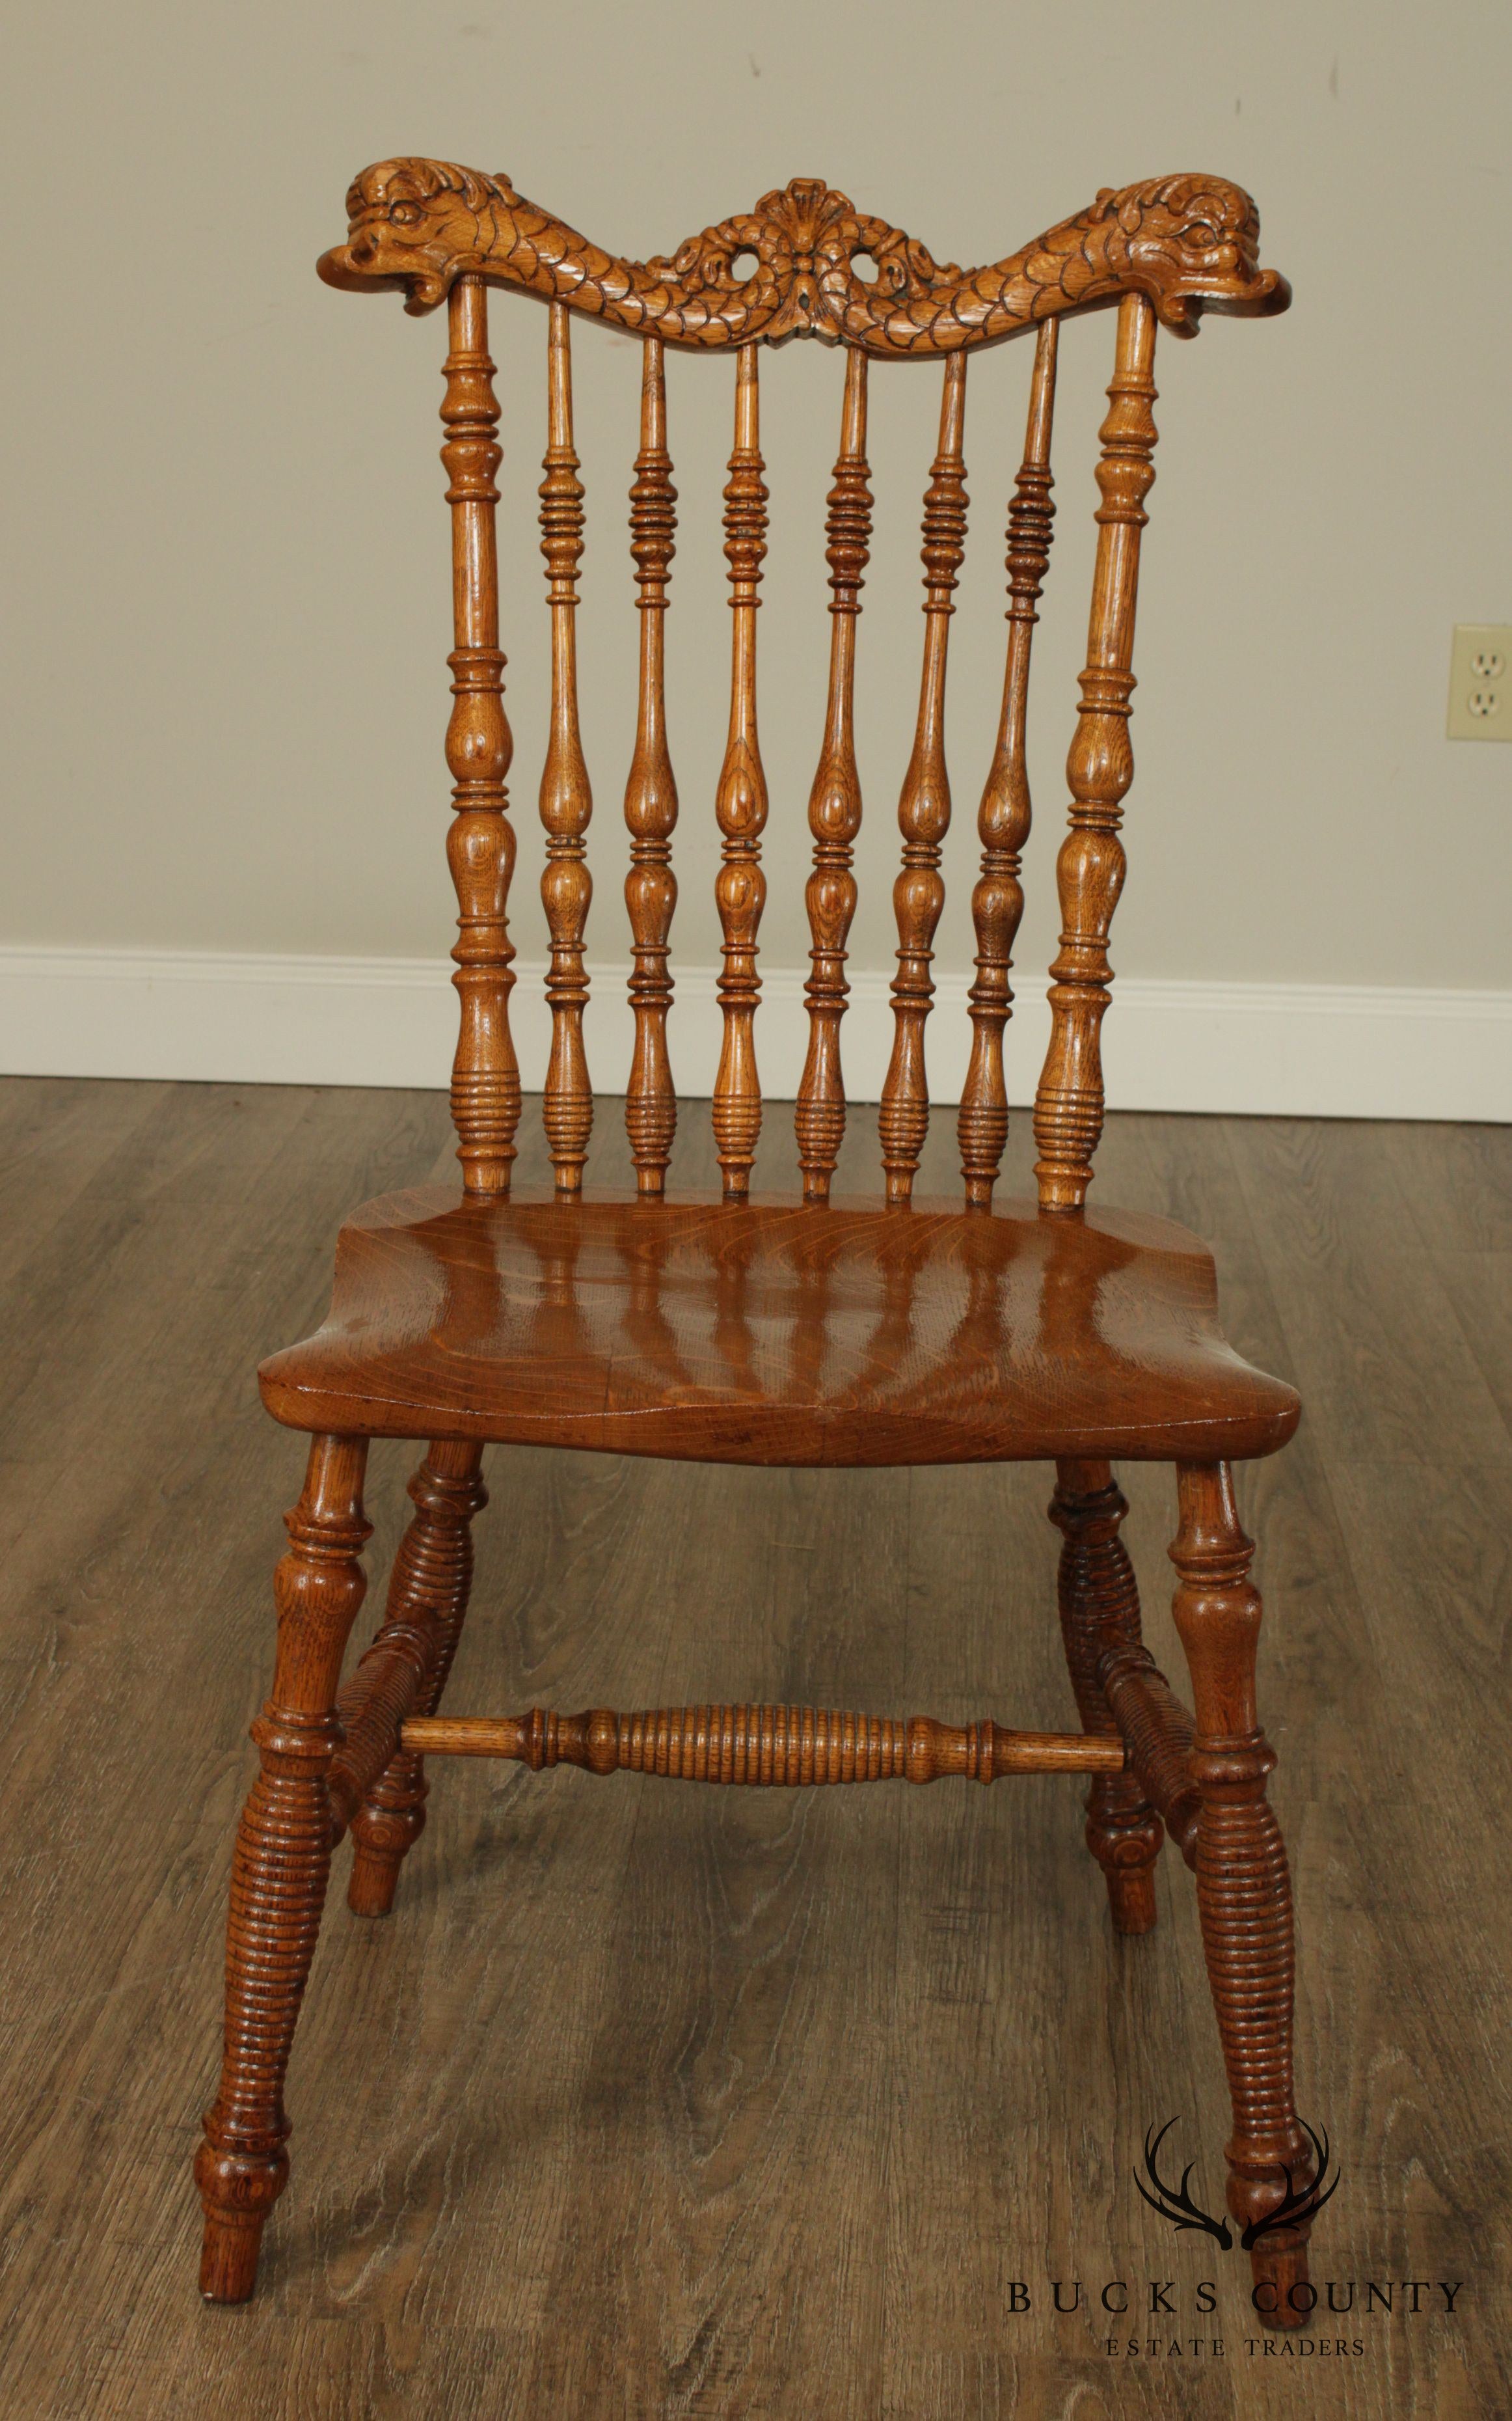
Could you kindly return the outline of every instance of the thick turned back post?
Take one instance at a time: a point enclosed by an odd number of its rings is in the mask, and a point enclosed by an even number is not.
[[[460,276],[449,297],[449,341],[441,416],[447,435],[441,450],[452,516],[454,648],[449,659],[454,703],[446,736],[446,759],[454,780],[454,818],[448,839],[448,859],[459,905],[459,938],[453,951],[461,1018],[451,1087],[451,1105],[466,1191],[488,1195],[507,1193],[521,1106],[520,1077],[508,1023],[508,995],[513,981],[507,909],[517,843],[507,815],[506,779],[513,746],[502,697],[505,659],[499,648],[494,476],[502,458],[495,434],[500,417],[488,346],[486,289],[481,277]]]
[[[1147,518],[1143,503],[1153,482],[1155,312],[1143,294],[1130,293],[1119,305],[1115,362],[1096,475],[1101,497],[1086,666],[1080,678],[1082,704],[1068,762],[1070,827],[1056,862],[1062,940],[1051,971],[1052,1034],[1036,1100],[1034,1119],[1040,1209],[1072,1213],[1083,1209],[1104,1118],[1099,1029],[1111,997],[1108,939],[1127,865],[1118,828],[1133,769],[1129,726],[1140,537]]]

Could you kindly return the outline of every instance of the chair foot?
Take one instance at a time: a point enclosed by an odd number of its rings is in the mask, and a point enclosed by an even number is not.
[[[348,1888],[348,1905],[352,1913],[365,1917],[381,1917],[391,1913],[403,1861],[424,1828],[426,1785],[420,1760],[402,1751],[397,1754],[352,1821],[353,1855]],[[406,1795],[405,1804],[384,1804],[391,1792],[397,1799],[407,1783],[414,1795]]]
[[[1122,1868],[1104,1866],[1113,1927],[1117,1933],[1134,1936],[1153,1931],[1158,1922],[1153,1858],[1149,1863]]]
[[[1315,2301],[1308,2278],[1307,2244],[1302,2237],[1257,2244],[1252,2250],[1251,2258],[1256,2302],[1255,2307],[1263,2324],[1287,2330],[1302,2328],[1311,2321]],[[1305,2288],[1305,2296],[1293,2291]]]
[[[199,2275],[199,2292],[207,2304],[236,2304],[249,2301],[255,2291],[263,2229],[269,2210],[287,2179],[287,2163],[259,2209],[233,2209],[223,2203],[213,2204],[201,2173],[202,2163],[196,2163],[196,2175],[205,2201],[205,2218]],[[231,2163],[213,2161],[208,2164],[226,2169]]]

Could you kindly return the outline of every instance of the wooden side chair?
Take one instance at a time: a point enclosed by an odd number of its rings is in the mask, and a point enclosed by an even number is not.
[[[1172,1224],[1086,1207],[1103,1115],[1099,1031],[1110,1001],[1109,929],[1121,885],[1137,568],[1153,473],[1156,327],[1192,335],[1204,309],[1262,316],[1286,307],[1286,282],[1258,266],[1255,205],[1230,182],[1183,174],[1114,191],[997,265],[963,273],[818,181],[801,180],[647,264],[606,254],[493,176],[411,158],[366,169],[349,193],[350,238],[319,263],[333,288],[402,290],[412,314],[448,306],[444,441],[454,569],[449,865],[458,898],[460,1030],[451,1089],[462,1184],[369,1203],[341,1231],[331,1315],[316,1335],[262,1366],[268,1410],[310,1438],[307,1474],[275,1579],[278,1654],[232,1868],[223,2075],[195,2165],[205,2213],[202,2292],[227,2304],[252,2294],[263,2226],[288,2178],[283,2083],[336,1843],[352,1835],[351,1909],[382,1915],[424,1820],[426,1756],[471,1754],[725,1784],[808,1785],[1059,1771],[1090,1775],[1086,1834],[1122,1934],[1155,1925],[1154,1866],[1166,1832],[1194,1869],[1207,1963],[1232,2099],[1227,2198],[1281,2322],[1299,2319],[1314,2159],[1292,2096],[1292,1906],[1254,1689],[1260,1610],[1231,1466],[1282,1446],[1300,1416],[1293,1390],[1244,1364],[1220,1334],[1211,1255]],[[787,1707],[739,1705],[469,1719],[438,1712],[466,1610],[484,1445],[497,1441],[769,1466],[1053,1461],[1061,1625],[1082,1729],[1072,1736]],[[756,616],[768,517],[757,414],[762,349],[803,335],[841,348],[838,454],[827,514],[831,627],[827,715],[810,800],[808,1047],[794,1119],[803,1198],[753,1198],[749,1185],[763,1113],[756,1045],[767,795],[756,725]],[[668,1038],[676,791],[663,708],[663,651],[676,520],[663,383],[665,346],[734,360],[734,440],[723,505],[734,643],[727,745],[717,790],[723,1045],[710,1112],[723,1191],[709,1199],[667,1193],[677,1107]],[[901,788],[895,1036],[880,1116],[883,1187],[875,1199],[831,1198],[846,1113],[840,1049],[862,802],[853,746],[853,673],[871,520],[866,427],[869,367],[924,354],[943,365],[939,444],[924,498],[924,662],[916,736]],[[634,1047],[624,1087],[634,1193],[585,1190],[593,1106],[584,1044],[590,792],[579,736],[573,630],[585,510],[572,434],[572,315],[639,336],[644,368],[629,530],[639,606],[639,724],[625,797]],[[981,799],[970,1065],[958,1115],[964,1200],[913,1198],[928,1112],[924,1051],[950,800],[943,742],[948,635],[966,533],[962,430],[970,353],[1022,334],[1034,343],[1026,441],[1008,515],[1005,670],[1000,732]],[[1003,1049],[1030,805],[1023,747],[1031,641],[1052,539],[1051,437],[1061,321],[1109,305],[1117,334],[1099,462],[1096,570],[1057,882],[1063,930],[1050,982],[1052,1032],[1035,1102],[1037,1202],[993,1199],[1008,1123]],[[510,736],[502,700],[494,521],[498,414],[486,326],[491,285],[546,303],[548,440],[539,506],[553,641],[550,741],[540,789],[552,1040],[543,1120],[555,1187],[510,1191],[522,1087],[509,1026]],[[1194,1698],[1189,1712],[1144,1648],[1115,1460],[1176,1464],[1175,1610]],[[364,1465],[372,1437],[427,1441],[378,1635],[345,1682],[342,1657],[364,1595]]]

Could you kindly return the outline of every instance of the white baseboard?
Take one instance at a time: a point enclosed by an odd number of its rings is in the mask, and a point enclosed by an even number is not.
[[[0,1070],[8,1073],[317,1085],[437,1087],[445,1084],[456,1028],[446,967],[429,961],[9,946],[0,949]],[[1396,987],[1118,980],[1104,1033],[1106,1088],[1112,1107],[1237,1114],[1512,1121],[1512,992]],[[793,1098],[806,1046],[802,969],[766,967],[756,1033],[764,1088],[771,1099]],[[681,969],[670,1031],[678,1089],[696,1097],[711,1090],[720,1040],[713,968]],[[878,1099],[891,1045],[887,973],[856,972],[844,1032],[847,1089],[855,1101]],[[600,1090],[623,1089],[631,1037],[621,967],[596,967],[588,1029],[590,1067]],[[959,1093],[967,1057],[966,976],[942,975],[928,1032],[931,1089],[941,1101]],[[1026,972],[1009,1037],[1010,1096],[1020,1103],[1031,1099],[1049,1025],[1042,990]],[[511,1012],[524,1084],[533,1090],[544,1080],[548,1032],[538,964],[520,963]]]

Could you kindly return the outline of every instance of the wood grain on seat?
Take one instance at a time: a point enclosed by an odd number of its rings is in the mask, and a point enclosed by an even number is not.
[[[1244,1364],[1218,1330],[1212,1257],[1187,1230],[1140,1214],[1091,1210],[1080,1222],[1043,1217],[1023,1202],[986,1214],[937,1201],[898,1210],[838,1199],[824,1213],[787,1199],[731,1202],[589,1197],[569,1206],[546,1189],[487,1204],[436,1187],[368,1204],[341,1231],[332,1314],[317,1335],[262,1365],[263,1398],[276,1418],[304,1429],[461,1436],[742,1463],[877,1465],[1098,1454],[1134,1458],[1264,1454],[1286,1443],[1299,1417],[1294,1391]]]

